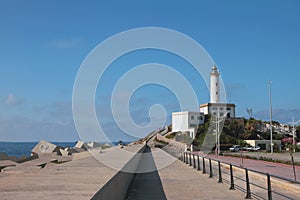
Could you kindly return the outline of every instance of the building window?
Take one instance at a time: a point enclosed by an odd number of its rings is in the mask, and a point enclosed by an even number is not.
[[[200,116],[196,117],[199,119],[197,120],[200,120]]]
[[[218,92],[216,92],[216,95],[218,95]]]
[[[200,118],[201,122],[203,120],[203,116],[201,116]]]
[[[221,106],[220,110],[224,110],[223,106],[222,108]]]
[[[232,109],[230,108],[226,108],[227,111],[230,111]]]
[[[225,114],[222,112],[221,111],[220,116],[223,116]]]
[[[191,119],[192,120],[194,120],[194,116],[192,114]]]
[[[218,83],[216,83],[216,86],[218,86]]]
[[[213,112],[213,115],[216,116],[216,112]]]

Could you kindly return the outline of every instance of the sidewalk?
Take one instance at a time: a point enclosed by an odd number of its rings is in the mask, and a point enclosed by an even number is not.
[[[251,152],[243,151],[243,155],[245,156],[246,155],[253,157],[259,158],[262,157],[271,158],[275,160],[290,161],[291,161],[291,158],[289,153],[273,153],[273,154],[262,152]],[[294,161],[300,163],[300,152],[295,152],[297,153],[293,153]],[[240,155],[240,152],[227,152],[227,154],[238,155]]]
[[[141,173],[137,174],[129,190],[128,199],[144,199],[142,200],[159,199],[184,200],[197,199],[224,199],[226,196],[226,199],[237,200],[244,199],[245,195],[243,192],[236,190],[229,190],[229,185],[216,182],[219,181],[213,178],[208,178],[209,174],[202,174],[202,172],[198,171],[178,160],[173,158],[173,161],[170,155],[161,149],[151,149],[152,151],[153,160],[158,170],[150,173]],[[171,160],[170,164],[167,166],[165,160]],[[160,198],[154,198],[152,197],[159,197]],[[148,158],[148,163],[150,162]]]
[[[224,199],[239,200],[244,199],[246,193],[236,190],[229,190],[229,185],[221,183],[217,183],[217,180],[212,178],[208,178],[208,174],[202,174],[199,170],[199,172],[185,164],[179,161],[175,161],[172,165],[164,169],[159,171],[159,174],[167,199],[181,200],[200,199],[208,199],[206,200],[215,199]]]

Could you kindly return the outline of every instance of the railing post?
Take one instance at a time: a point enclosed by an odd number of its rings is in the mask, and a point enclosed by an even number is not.
[[[200,158],[198,154],[198,160],[197,158],[198,164],[198,169],[196,170],[200,171],[201,170],[200,163]]]
[[[180,152],[179,160],[182,161],[182,152]]]
[[[231,183],[230,190],[234,190],[235,189],[234,184],[234,180],[233,171],[232,164],[230,164],[230,181]]]
[[[223,182],[222,179],[222,174],[220,161],[218,161],[219,177],[219,179],[218,183],[222,183]]]
[[[181,151],[181,161],[183,161],[183,153]]]
[[[272,194],[271,181],[269,173],[267,173],[267,179],[268,193],[268,200],[272,200]]]
[[[193,166],[195,170],[196,168],[196,166],[195,157],[193,153]]]
[[[202,158],[203,162],[203,174],[207,173],[206,172],[205,163],[205,158],[204,157]]]
[[[193,154],[189,153],[189,166],[192,166],[192,160],[191,155]]]
[[[188,164],[188,153],[186,151],[186,164]]]
[[[211,159],[209,159],[209,161],[210,173],[209,178],[213,178],[212,166]]]
[[[249,169],[245,168],[246,180],[246,195],[245,199],[252,199],[251,196],[250,183],[249,179],[248,170]]]

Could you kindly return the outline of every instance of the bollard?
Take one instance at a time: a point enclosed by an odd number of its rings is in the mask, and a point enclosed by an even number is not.
[[[235,189],[234,184],[234,180],[233,171],[232,164],[230,164],[230,177],[231,183],[230,190],[234,190]]]
[[[218,183],[222,183],[223,182],[222,179],[222,174],[220,161],[218,161],[219,177],[219,179]]]
[[[191,153],[189,153],[189,166],[192,166],[192,160]]]
[[[212,166],[211,159],[209,159],[209,161],[210,173],[209,178],[213,178]]]
[[[271,181],[269,173],[267,173],[267,179],[268,193],[268,200],[272,200],[272,194]]]
[[[198,164],[198,169],[196,170],[200,171],[201,170],[200,165],[200,158],[198,154],[198,160],[197,158]]]
[[[246,195],[245,199],[252,199],[251,196],[250,183],[249,179],[248,170],[249,169],[245,168],[246,180],[246,188],[247,192],[246,190]]]
[[[205,163],[205,158],[204,157],[202,158],[203,162],[203,174],[207,173],[206,172]]]
[[[193,155],[193,168],[196,169],[196,165],[194,153]]]
[[[186,152],[184,152],[183,155],[183,162],[186,163]]]

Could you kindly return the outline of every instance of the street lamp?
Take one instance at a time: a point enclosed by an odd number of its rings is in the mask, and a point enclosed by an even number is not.
[[[293,116],[292,120],[293,121],[289,123],[293,126],[293,130],[292,128],[293,132],[293,151],[295,154],[295,146],[294,148],[295,142],[295,125],[296,125],[300,123],[300,121],[299,119],[296,123]]]
[[[229,113],[229,111],[224,114],[221,117],[219,113],[219,108],[217,114],[216,119],[216,123],[215,121],[211,121],[216,124],[216,155],[218,156],[220,153],[220,132],[219,134],[220,130],[219,123],[223,121],[228,113]]]
[[[271,154],[273,154],[273,135],[272,120],[272,96],[271,85],[272,81],[270,79],[269,82],[269,94],[270,110],[270,140],[271,150]]]

